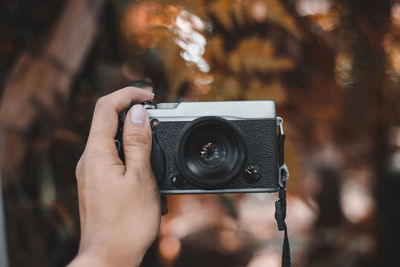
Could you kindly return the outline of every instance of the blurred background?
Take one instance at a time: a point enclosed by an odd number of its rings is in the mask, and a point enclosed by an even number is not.
[[[278,114],[284,118],[287,136],[286,159],[291,175],[288,185],[288,223],[293,266],[393,266],[399,235],[400,171],[400,0],[175,0],[153,1],[115,0],[2,0],[0,4],[0,159],[9,266],[65,266],[77,252],[79,239],[79,224],[75,175],[75,165],[83,150],[88,133],[94,106],[98,98],[143,77],[149,77],[155,85],[156,101],[193,101],[270,99],[276,101]],[[274,216],[275,194],[233,194],[169,196],[170,213],[163,218],[159,237],[146,256],[141,266],[207,266],[211,267],[236,266],[280,266],[283,232],[278,232]]]

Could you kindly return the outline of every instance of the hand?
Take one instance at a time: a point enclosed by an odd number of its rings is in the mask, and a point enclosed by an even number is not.
[[[81,237],[78,255],[69,266],[138,266],[147,250],[156,237],[159,230],[161,215],[161,204],[159,190],[150,166],[151,134],[150,125],[146,110],[140,105],[134,105],[128,113],[124,124],[123,135],[123,141],[126,165],[124,165],[118,156],[114,140],[117,131],[118,113],[129,106],[133,102],[139,103],[153,99],[154,95],[146,90],[131,87],[127,87],[99,99],[96,104],[89,136],[85,150],[77,165],[76,172],[78,191],[81,232]]]

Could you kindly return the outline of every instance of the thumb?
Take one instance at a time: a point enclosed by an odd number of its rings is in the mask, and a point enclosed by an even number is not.
[[[147,112],[145,108],[141,105],[137,104],[132,107],[129,111],[127,115],[124,123],[123,136],[123,144],[124,148],[125,160],[127,171],[132,170],[136,171],[149,170],[151,169],[150,162],[150,155],[152,143],[151,129]]]

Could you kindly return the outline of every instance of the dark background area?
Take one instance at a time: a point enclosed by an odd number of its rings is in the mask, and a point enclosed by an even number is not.
[[[0,161],[10,266],[64,266],[76,255],[79,239],[79,223],[75,174],[75,165],[85,145],[96,100],[101,96],[125,86],[142,77],[149,77],[154,83],[157,102],[174,101],[248,100],[265,99],[275,100],[279,116],[284,117],[287,136],[286,159],[291,175],[288,185],[288,224],[294,266],[392,266],[396,260],[396,244],[399,237],[400,169],[400,2],[385,0],[376,1],[306,0],[200,0],[186,1],[74,0],[66,1],[36,0],[5,0],[0,2]],[[164,216],[159,237],[144,259],[143,266],[280,266],[282,233],[278,231],[273,217],[275,194],[231,194],[231,195],[169,196],[170,214]]]

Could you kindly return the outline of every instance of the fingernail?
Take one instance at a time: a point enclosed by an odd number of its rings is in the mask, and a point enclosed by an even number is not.
[[[131,122],[136,125],[144,125],[144,124],[146,120],[146,112],[145,108],[141,105],[139,104],[135,104],[131,109]]]

